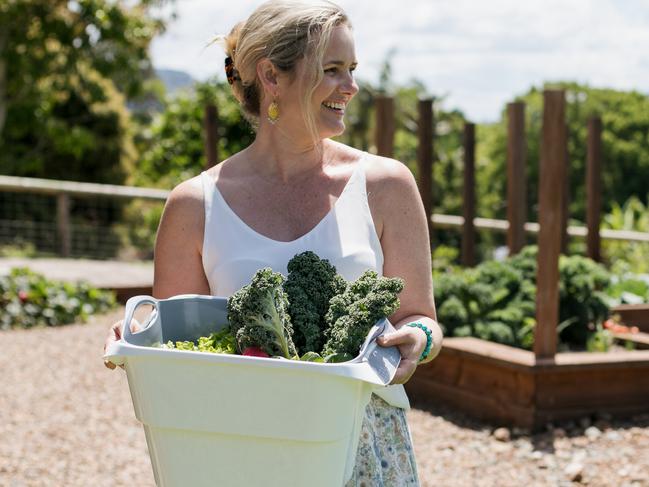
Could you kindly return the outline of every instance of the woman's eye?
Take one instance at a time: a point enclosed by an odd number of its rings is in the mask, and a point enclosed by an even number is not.
[[[333,67],[331,68],[325,69],[325,73],[336,73],[338,72],[338,68],[337,67]],[[352,73],[356,70],[356,67],[351,67],[350,69],[349,67],[349,72]]]

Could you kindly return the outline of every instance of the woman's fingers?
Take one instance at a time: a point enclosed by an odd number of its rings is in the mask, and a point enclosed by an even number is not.
[[[118,323],[113,324],[105,341],[104,346],[104,355],[110,345],[115,342],[121,340],[122,319]],[[112,370],[116,368],[116,365],[108,360],[104,360],[104,365],[108,368]]]
[[[424,332],[418,328],[408,327],[403,327],[398,330],[390,334],[380,336],[377,340],[378,345],[386,347],[393,346],[398,346],[403,358],[408,358],[415,359],[415,363],[420,356],[426,345],[426,337]]]
[[[425,333],[418,328],[404,326],[395,332],[382,336],[377,339],[378,344],[385,347],[394,346],[398,347],[402,357],[400,364],[391,383],[392,384],[402,384],[407,382],[416,370],[419,358],[426,344]]]
[[[121,320],[113,324],[105,341],[104,346],[104,355],[111,343],[121,340],[122,334],[123,320]],[[136,332],[140,329],[140,325],[138,321],[133,318],[130,323],[130,329],[132,333]],[[104,360],[104,365],[108,368],[112,370],[116,368],[116,365],[108,360]],[[123,365],[119,366],[123,369]]]
[[[403,384],[407,382],[414,373],[417,367],[417,363],[411,360],[407,359],[402,359],[393,379],[390,384]]]

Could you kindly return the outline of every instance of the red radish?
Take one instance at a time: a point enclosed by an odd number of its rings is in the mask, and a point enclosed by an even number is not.
[[[262,357],[267,358],[270,356],[266,352],[259,347],[248,347],[243,350],[242,355],[247,356]]]

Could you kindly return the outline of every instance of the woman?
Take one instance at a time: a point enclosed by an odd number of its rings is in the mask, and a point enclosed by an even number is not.
[[[398,346],[403,358],[392,385],[375,393],[367,409],[354,474],[348,485],[419,485],[410,435],[404,415],[409,403],[402,385],[410,378],[419,363],[431,361],[441,348],[442,333],[435,319],[426,215],[412,174],[401,162],[364,153],[329,139],[344,132],[344,109],[359,89],[352,74],[357,64],[350,23],[342,10],[332,3],[304,4],[292,1],[273,1],[264,4],[222,40],[227,51],[226,72],[234,94],[257,132],[254,143],[208,171],[177,186],[170,194],[160,223],[155,250],[154,296],[161,298],[190,293],[228,296],[247,283],[257,269],[268,266],[285,274],[289,258],[308,249],[329,260],[348,281],[358,278],[369,267],[386,276],[399,276],[405,280],[400,309],[389,318],[398,331],[379,340],[381,346]],[[107,343],[120,337],[120,323],[113,326]],[[427,352],[428,336],[432,336],[432,348]]]

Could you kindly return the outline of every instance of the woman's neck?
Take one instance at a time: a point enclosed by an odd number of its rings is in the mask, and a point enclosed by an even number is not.
[[[285,183],[289,183],[293,180],[322,167],[326,158],[325,155],[328,151],[330,143],[327,139],[322,140],[315,144],[311,141],[303,141],[299,142],[291,139],[283,134],[278,130],[260,130],[255,140],[247,150],[249,162],[256,173],[265,178],[270,178]]]

